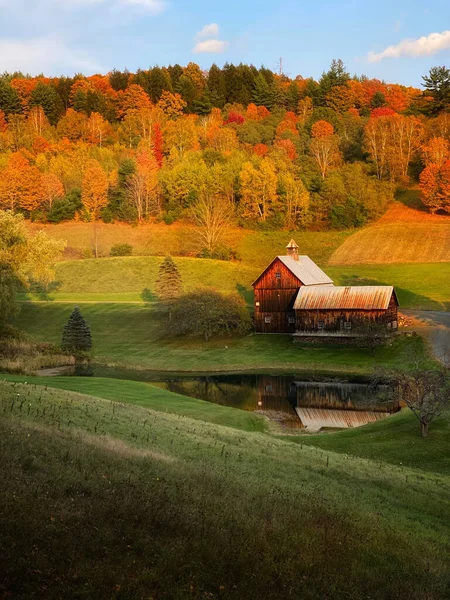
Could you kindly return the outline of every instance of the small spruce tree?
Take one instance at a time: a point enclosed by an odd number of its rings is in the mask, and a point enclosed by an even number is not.
[[[167,256],[159,267],[158,277],[156,281],[156,294],[161,302],[167,305],[168,309],[168,319],[171,320],[172,306],[173,302],[181,296],[183,289],[181,276],[176,265],[171,257]]]
[[[75,307],[67,323],[64,328],[62,340],[62,350],[76,353],[89,351],[92,347],[92,338],[90,328],[81,314],[79,308]]]

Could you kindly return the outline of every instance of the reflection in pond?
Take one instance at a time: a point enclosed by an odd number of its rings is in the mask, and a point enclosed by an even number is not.
[[[293,376],[255,375],[192,375],[145,372],[111,368],[95,365],[83,370],[70,370],[63,373],[47,372],[48,375],[63,374],[118,378],[145,381],[169,391],[223,405],[250,411],[258,411],[287,429],[304,429],[308,431],[356,427],[383,419],[400,409],[399,404],[382,400],[380,390],[366,384],[330,382],[305,382]]]

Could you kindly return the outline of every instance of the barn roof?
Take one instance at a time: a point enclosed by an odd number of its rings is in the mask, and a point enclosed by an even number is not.
[[[339,309],[370,310],[387,310],[392,296],[395,292],[393,286],[369,286],[337,287],[309,286],[311,287],[301,287],[294,305],[295,310]]]
[[[254,286],[260,278],[267,270],[271,266],[275,260],[279,259],[292,273],[297,278],[302,282],[304,286],[321,285],[333,285],[333,281],[307,256],[303,255],[296,260],[291,256],[278,256],[272,262],[255,281],[253,284]]]
[[[305,428],[310,431],[318,431],[323,428],[349,428],[356,427],[381,420],[389,416],[388,412],[345,410],[321,409],[305,407],[297,407],[296,411]]]

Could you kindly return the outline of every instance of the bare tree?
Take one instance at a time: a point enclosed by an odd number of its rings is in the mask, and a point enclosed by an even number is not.
[[[442,366],[435,369],[424,370],[417,368],[414,372],[404,373],[378,374],[378,379],[388,380],[391,385],[390,395],[400,402],[404,402],[417,418],[420,424],[421,435],[424,439],[428,434],[430,423],[444,411],[450,407],[450,373],[448,368]]]
[[[233,204],[223,194],[216,194],[204,188],[200,193],[198,200],[192,209],[192,216],[198,228],[199,236],[204,246],[210,253],[214,252],[219,244],[223,241],[233,222],[234,210]]]
[[[158,187],[152,178],[142,173],[138,172],[131,177],[126,184],[126,194],[129,201],[135,208],[138,220],[140,222],[145,218],[149,217],[153,213],[157,213],[160,208]]]

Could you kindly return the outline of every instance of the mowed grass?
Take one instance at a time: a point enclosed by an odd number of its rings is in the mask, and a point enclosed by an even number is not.
[[[450,310],[450,263],[429,263],[427,264],[371,265],[337,266],[326,267],[326,271],[337,285],[395,285],[400,304],[400,309],[437,310]]]
[[[136,405],[151,409],[155,411],[176,414],[181,416],[216,424],[223,425],[246,431],[263,431],[267,429],[266,422],[261,416],[245,411],[217,405],[190,397],[183,396],[145,383],[115,379],[91,377],[56,377],[48,378],[13,375],[1,375],[5,381],[18,382],[26,382],[30,384],[78,392],[107,400]]]
[[[449,508],[450,476],[373,461],[294,444],[257,432],[248,432],[149,409],[61,390],[0,382],[0,458],[3,464],[0,473],[0,552],[2,556],[2,593],[11,598],[102,598],[214,599],[350,599],[445,600],[450,592]]]
[[[328,345],[324,346],[296,346],[290,335],[251,335],[241,338],[218,338],[207,343],[198,339],[169,337],[165,331],[166,313],[151,305],[98,303],[82,305],[82,313],[91,327],[93,337],[95,361],[106,365],[159,371],[236,372],[242,371],[266,372],[270,371],[303,373],[365,375],[370,374],[376,367],[408,368],[417,358],[426,365],[428,354],[421,337],[406,338],[401,336],[389,346],[376,349],[374,358],[369,349]],[[33,338],[58,344],[61,340],[62,331],[72,309],[69,303],[24,303],[16,324]]]
[[[330,265],[394,264],[409,263],[429,263],[450,262],[450,217],[443,217],[443,221],[427,221],[426,214],[424,219],[419,222],[398,221],[389,223],[383,221],[358,231],[348,238],[344,242],[332,255],[329,260]]]
[[[163,259],[159,257],[123,257],[61,262],[57,264],[55,281],[47,291],[38,290],[22,295],[22,299],[67,302],[124,302],[151,303],[156,301],[155,284],[159,266]],[[332,277],[336,285],[394,285],[397,290],[401,306],[405,308],[445,310],[450,306],[450,263],[378,265],[328,266],[321,264],[322,268]],[[227,262],[207,259],[175,258],[186,291],[199,287],[212,287],[226,293],[238,292],[251,307],[253,300],[252,283],[264,268],[242,262]]]

